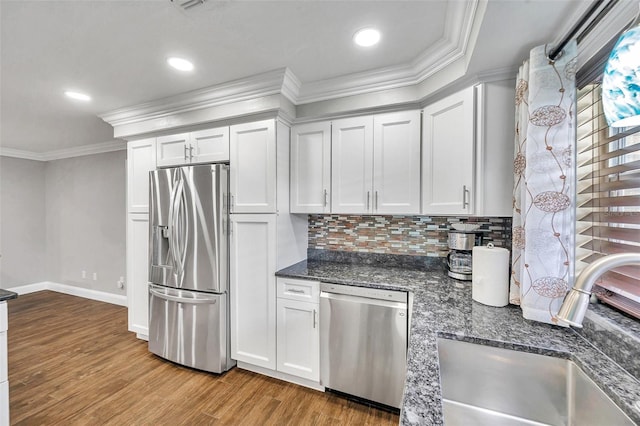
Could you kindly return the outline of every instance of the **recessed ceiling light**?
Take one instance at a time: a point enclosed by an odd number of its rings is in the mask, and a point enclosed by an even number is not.
[[[75,100],[85,101],[89,101],[92,99],[89,95],[82,93],[74,91],[65,91],[64,94],[68,97]]]
[[[194,67],[193,63],[185,59],[176,57],[171,57],[167,59],[167,63],[172,67],[178,70],[183,71],[191,71],[195,68]]]
[[[381,36],[379,31],[373,28],[365,28],[356,32],[353,38],[354,42],[359,46],[368,47],[372,46],[376,44],[380,41]]]

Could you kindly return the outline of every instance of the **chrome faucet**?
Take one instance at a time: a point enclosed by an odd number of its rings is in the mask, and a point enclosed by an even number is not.
[[[576,280],[572,289],[568,292],[558,313],[557,318],[563,323],[577,327],[582,327],[582,323],[587,310],[592,288],[596,280],[604,273],[616,267],[627,265],[640,265],[640,253],[620,253],[605,256],[588,265],[580,274]]]

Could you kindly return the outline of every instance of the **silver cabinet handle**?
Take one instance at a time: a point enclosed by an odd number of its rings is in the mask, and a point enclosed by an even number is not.
[[[287,292],[300,294],[304,294],[305,292],[304,290],[296,289],[287,289]]]
[[[377,212],[378,208],[378,191],[376,190],[374,194],[374,201],[375,209]]]
[[[229,211],[232,212],[233,212],[234,202],[234,197],[230,192],[229,196],[230,198],[229,207]]]
[[[316,309],[313,309],[313,327],[315,330],[317,323],[317,313]]]
[[[367,191],[367,199],[366,210],[369,211],[370,205],[370,191]]]
[[[463,209],[466,209],[469,205],[469,203],[467,195],[469,194],[469,190],[467,189],[466,185],[463,185]]]
[[[193,161],[193,149],[194,149],[192,145],[189,145],[189,157],[190,161]]]
[[[328,204],[328,192],[325,188],[324,190],[324,206],[326,207]]]
[[[188,160],[188,156],[187,151],[188,153],[189,148],[187,144],[185,144],[184,147],[184,160],[186,161]]]

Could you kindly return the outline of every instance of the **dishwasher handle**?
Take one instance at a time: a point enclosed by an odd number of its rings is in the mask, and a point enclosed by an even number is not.
[[[371,305],[399,309],[407,309],[407,302],[401,302],[371,298],[360,296],[348,295],[336,293],[321,291],[320,298],[332,300],[348,302],[355,303],[365,303]]]

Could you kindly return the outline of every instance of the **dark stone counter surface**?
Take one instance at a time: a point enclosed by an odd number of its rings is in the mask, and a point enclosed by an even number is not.
[[[2,289],[0,289],[0,302],[3,302],[7,300],[14,299],[18,297],[18,294],[14,292]]]
[[[437,345],[437,337],[443,337],[571,359],[579,365],[635,422],[640,424],[640,382],[587,341],[582,335],[570,329],[524,320],[519,307],[511,305],[501,308],[486,306],[472,300],[470,283],[449,279],[442,269],[431,265],[418,269],[402,266],[382,267],[374,265],[332,262],[320,260],[310,260],[300,262],[278,272],[278,276],[315,280],[339,284],[410,291],[414,295],[408,354],[407,376],[400,422],[404,425],[438,425],[443,424]]]

